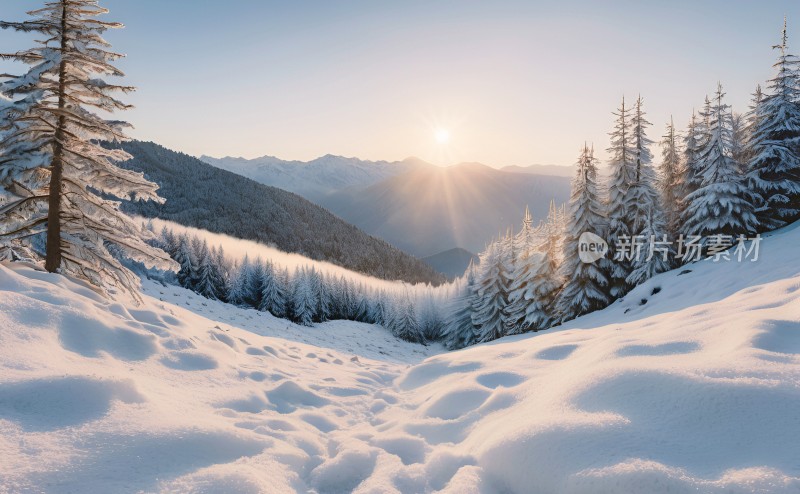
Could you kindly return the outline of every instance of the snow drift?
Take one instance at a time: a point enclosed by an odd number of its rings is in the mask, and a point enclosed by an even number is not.
[[[800,413],[800,267],[795,259],[800,232],[796,227],[763,240],[758,263],[703,262],[653,278],[609,308],[547,332],[507,338],[454,353],[426,357],[438,349],[396,342],[382,328],[351,323],[329,323],[323,328],[300,328],[264,314],[207,301],[178,288],[146,283],[145,305],[136,308],[105,300],[83,285],[21,265],[0,266],[0,492],[449,492],[453,493],[754,492],[799,492]]]

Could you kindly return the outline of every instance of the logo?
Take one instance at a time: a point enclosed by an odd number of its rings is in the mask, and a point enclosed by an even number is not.
[[[605,257],[609,249],[608,243],[604,239],[593,233],[589,232],[584,232],[580,237],[578,243],[578,252],[580,260],[584,263],[589,264],[593,263]]]

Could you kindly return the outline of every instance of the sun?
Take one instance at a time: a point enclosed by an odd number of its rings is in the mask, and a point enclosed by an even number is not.
[[[440,128],[435,131],[435,137],[436,141],[440,144],[447,144],[450,140],[450,132],[446,129]]]

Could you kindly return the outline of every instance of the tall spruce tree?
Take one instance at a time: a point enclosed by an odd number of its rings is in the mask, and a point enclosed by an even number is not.
[[[774,47],[781,52],[774,66],[778,72],[769,82],[770,94],[766,95],[756,106],[753,127],[753,135],[750,150],[752,154],[748,168],[748,179],[750,188],[761,197],[757,205],[756,214],[762,230],[768,230],[780,227],[800,217],[800,104],[800,90],[797,72],[797,59],[788,53],[788,42],[786,24],[785,20],[781,42]]]
[[[265,266],[262,272],[262,281],[261,283],[262,293],[260,310],[269,312],[276,317],[283,318],[287,317],[287,288],[280,272],[272,262],[268,262]]]
[[[0,58],[24,63],[32,67],[26,74],[19,76],[2,75],[0,92],[6,97],[0,115],[0,249],[31,246],[32,238],[46,232],[45,268],[51,272],[63,271],[112,291],[118,288],[135,294],[140,280],[109,252],[108,245],[115,245],[114,251],[150,267],[170,270],[176,267],[164,252],[146,243],[153,238],[129,217],[119,211],[119,203],[105,198],[163,201],[157,194],[158,186],[137,173],[121,169],[114,164],[132,157],[121,149],[105,149],[100,142],[126,140],[123,130],[129,124],[119,121],[102,119],[95,111],[112,112],[131,108],[115,97],[115,93],[133,91],[132,87],[108,83],[101,77],[125,75],[111,64],[122,56],[109,50],[110,46],[102,37],[106,31],[123,25],[96,19],[109,11],[98,6],[97,0],[62,0],[47,2],[43,8],[29,12],[32,19],[24,22],[0,22],[0,28],[41,35],[35,47],[12,54],[0,54]]]
[[[463,280],[456,290],[456,294],[450,301],[447,308],[448,315],[443,332],[444,333],[443,342],[448,349],[460,349],[475,343],[477,336],[472,317],[476,301],[476,268],[474,263],[470,263]]]
[[[683,165],[678,142],[679,138],[671,118],[661,142],[662,154],[658,184],[667,230],[671,238],[675,238],[679,228],[681,205],[684,192],[684,174],[682,169]]]
[[[608,259],[604,264],[609,282],[609,292],[613,299],[625,294],[628,290],[627,277],[632,269],[630,262],[624,259],[616,259],[615,246],[621,243],[623,239],[631,237],[637,233],[637,227],[634,223],[638,219],[634,212],[638,209],[635,194],[637,190],[634,186],[637,176],[637,152],[630,108],[626,107],[624,96],[620,108],[612,114],[617,118],[611,134],[611,147],[607,150],[611,154],[610,165],[611,173],[609,178],[607,203],[608,223],[607,239],[610,249]]]
[[[585,263],[579,258],[579,240],[582,234],[588,232],[600,235],[604,231],[606,221],[605,206],[600,196],[597,184],[597,162],[591,150],[585,145],[578,162],[577,174],[572,183],[572,192],[569,204],[569,219],[566,227],[564,247],[564,262],[561,268],[562,277],[566,280],[557,300],[557,315],[563,322],[605,307],[611,302],[608,293],[609,281],[599,262]]]
[[[701,180],[699,188],[686,197],[687,206],[682,219],[686,234],[700,236],[704,245],[708,243],[709,238],[716,235],[734,235],[747,234],[755,231],[758,223],[754,213],[753,202],[755,198],[746,185],[744,178],[732,156],[731,135],[731,115],[730,108],[723,100],[725,94],[719,83],[708,117],[707,132],[708,138],[700,152],[698,163],[697,175]]]
[[[502,241],[492,243],[481,257],[480,266],[481,271],[476,284],[476,301],[472,316],[474,325],[477,329],[477,341],[482,342],[490,341],[502,337],[506,332],[506,307],[508,303],[509,280],[510,268],[507,264],[507,259],[504,255]]]

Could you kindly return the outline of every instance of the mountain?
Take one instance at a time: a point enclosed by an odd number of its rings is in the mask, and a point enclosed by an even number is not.
[[[295,194],[273,187],[268,186],[210,165],[188,155],[170,150],[153,143],[134,141],[121,144],[135,158],[122,164],[124,168],[144,172],[147,177],[161,186],[160,195],[166,199],[166,204],[144,203],[125,203],[122,208],[128,213],[171,220],[186,225],[272,245],[285,252],[301,254],[313,259],[327,261],[358,272],[385,279],[396,279],[411,282],[442,282],[443,277],[426,264],[381,240],[367,234],[324,209]]]
[[[483,250],[488,242],[510,227],[519,228],[525,208],[529,206],[534,219],[543,219],[547,214],[550,202],[562,203],[568,200],[570,192],[570,180],[564,177],[544,176],[502,171],[478,163],[469,163],[446,168],[424,167],[393,177],[354,193],[349,190],[338,191],[322,198],[318,203],[367,232],[383,239],[405,251],[421,257],[428,256],[457,246],[476,253]]]
[[[575,175],[575,166],[547,165],[541,165],[519,166],[515,165],[504,167],[500,170],[515,173],[524,173],[538,175],[555,176],[571,178]]]
[[[421,259],[436,270],[436,271],[445,275],[450,279],[454,279],[463,275],[471,262],[477,263],[479,259],[477,255],[470,252],[462,248],[455,248]]]
[[[296,161],[286,161],[270,156],[253,159],[237,158],[233,157],[217,158],[202,156],[200,160],[215,166],[252,179],[261,183],[299,194],[313,202],[317,202],[330,193],[347,189],[360,190],[397,175],[420,168],[430,168],[435,166],[415,158],[409,158],[400,162],[370,161],[331,155],[327,155],[308,162]]]

